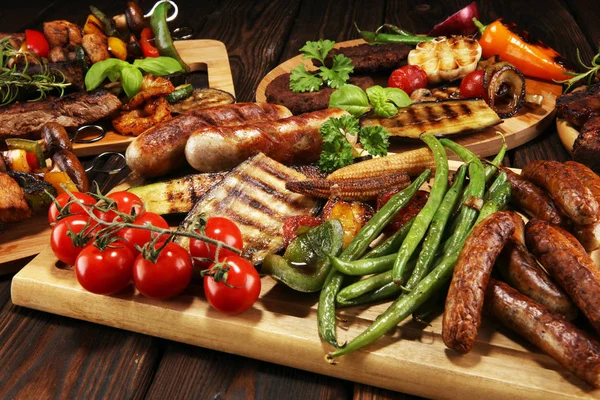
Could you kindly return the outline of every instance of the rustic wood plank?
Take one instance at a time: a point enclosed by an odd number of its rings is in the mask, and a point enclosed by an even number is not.
[[[586,35],[594,53],[598,51],[600,46],[600,27],[598,24],[598,17],[600,14],[600,3],[596,0],[563,0],[564,5],[569,9],[582,32]],[[589,62],[589,59],[584,59],[584,61]]]

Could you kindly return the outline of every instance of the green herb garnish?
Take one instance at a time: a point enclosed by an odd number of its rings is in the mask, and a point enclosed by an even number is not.
[[[359,87],[348,84],[331,94],[329,104],[329,108],[339,108],[347,111],[357,118],[372,110],[375,115],[382,118],[389,118],[398,114],[398,108],[406,107],[412,104],[410,97],[403,91],[397,88],[384,88],[378,85],[370,87],[365,92]]]
[[[587,85],[591,85],[594,78],[600,71],[600,52],[594,56],[589,67],[582,61],[579,49],[577,49],[577,57],[578,61],[582,67],[588,70],[582,73],[572,72],[565,72],[566,75],[573,76],[573,78],[568,79],[559,81],[555,80],[556,83],[566,84],[567,85],[564,91],[565,93],[569,91],[576,83],[586,78]]]

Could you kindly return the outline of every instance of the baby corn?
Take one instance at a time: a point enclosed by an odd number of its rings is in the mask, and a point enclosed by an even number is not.
[[[426,169],[435,169],[435,162],[431,151],[426,147],[382,157],[372,159],[344,167],[335,171],[328,176],[326,180],[370,179],[377,177],[400,173],[404,173],[411,177],[417,176]]]
[[[301,194],[319,198],[338,198],[344,200],[354,200],[363,201],[373,199],[383,192],[395,189],[402,189],[410,185],[410,177],[404,173],[396,173],[370,178],[357,178],[338,180],[314,180],[292,181],[286,183],[286,189]]]

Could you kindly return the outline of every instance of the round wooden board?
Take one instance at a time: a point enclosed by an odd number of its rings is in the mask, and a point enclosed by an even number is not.
[[[556,99],[562,92],[562,86],[532,79],[527,79],[527,92],[533,94],[540,94],[545,97],[541,109],[531,110],[524,108],[516,116],[504,120],[502,124],[480,132],[462,135],[455,135],[451,136],[456,142],[468,148],[480,157],[495,155],[498,151],[502,143],[502,139],[496,132],[504,133],[508,149],[513,149],[533,139],[543,133],[550,125],[553,119]],[[267,74],[259,83],[256,93],[256,102],[266,102],[265,90],[269,83],[278,76],[289,72],[301,63],[310,68],[314,69],[310,60],[303,60],[301,54],[281,64]],[[394,138],[389,150],[393,152],[400,152],[424,146],[420,142]],[[334,47],[347,47],[365,43],[362,39],[337,43]]]
[[[561,118],[557,118],[556,121],[557,131],[562,144],[569,153],[571,153],[573,148],[574,143],[576,139],[579,135],[579,132],[575,126],[569,122]]]

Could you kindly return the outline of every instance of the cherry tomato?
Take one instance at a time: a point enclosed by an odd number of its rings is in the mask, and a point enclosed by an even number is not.
[[[243,241],[241,232],[235,223],[227,218],[219,217],[212,217],[207,220],[205,228],[205,236],[222,242],[228,245],[236,248],[242,250],[243,246]],[[216,261],[216,252],[217,246],[195,239],[190,239],[190,252],[193,257],[206,258]],[[229,250],[221,248],[219,252],[219,260],[227,256],[236,254]],[[197,266],[204,269],[209,267],[212,262],[208,262],[194,261]]]
[[[155,264],[149,260],[145,259],[143,254],[138,255],[133,265],[133,277],[136,288],[144,295],[151,298],[162,299],[170,298],[179,294],[184,291],[191,281],[193,268],[191,258],[189,254],[184,248],[177,244],[170,242],[160,251]],[[155,248],[159,249],[164,243],[156,244]]]
[[[304,227],[312,227],[320,225],[322,223],[322,219],[320,217],[306,216],[291,216],[285,219],[282,230],[283,232],[284,245],[287,247],[291,242],[299,234],[298,232],[299,228]]]
[[[93,239],[95,232],[96,224],[89,221],[89,217],[82,215],[73,215],[59,220],[52,230],[50,240],[52,249],[57,258],[66,264],[73,265],[77,257],[83,248],[87,245],[89,241]],[[69,231],[76,233],[84,232],[84,234],[79,243],[74,244],[72,239],[68,235]]]
[[[131,281],[132,275],[132,268],[135,257],[129,248],[123,244],[116,243],[112,243],[106,249],[101,250],[92,244],[86,246],[80,253],[75,262],[74,266],[78,282],[82,287],[90,292],[98,294],[112,294],[120,292],[128,286]]]
[[[427,75],[423,69],[417,66],[407,65],[393,71],[388,80],[388,86],[401,89],[409,95],[416,89],[424,88],[427,86],[428,80]]]
[[[401,228],[405,224],[419,213],[426,203],[429,197],[429,193],[424,191],[419,190],[416,193],[406,206],[399,211],[386,228],[386,232],[395,232]],[[382,194],[377,197],[377,209],[379,210],[388,200],[401,190],[392,190]]]
[[[87,214],[83,207],[77,203],[73,202],[62,212],[74,215],[87,215]],[[87,194],[80,192],[72,192],[73,196],[80,200],[83,204],[91,206],[95,204],[96,202],[95,198]],[[57,207],[55,202],[53,202],[50,207],[48,211],[48,220],[51,225],[56,222],[60,214],[59,208]],[[57,197],[56,196],[56,200],[59,204],[61,209],[64,209],[65,205],[71,200],[71,198],[68,193],[63,193]]]
[[[136,256],[140,253],[135,247],[136,244],[141,247],[152,239],[156,234],[148,230],[133,228],[123,228],[116,234],[125,240],[128,246]],[[150,212],[145,212],[136,217],[133,224],[142,226],[145,225],[151,225],[158,228],[169,229],[168,223],[158,214]],[[164,234],[162,242],[167,239]]]
[[[254,266],[247,260],[238,256],[229,256],[222,260],[230,267],[226,275],[227,280],[216,282],[212,276],[204,276],[204,289],[207,300],[213,307],[219,311],[230,314],[238,314],[250,308],[256,301],[259,296],[261,289],[261,280]]]
[[[106,197],[115,201],[117,209],[120,213],[131,214],[134,209],[136,210],[136,214],[142,210],[143,206],[142,200],[135,194],[125,191],[115,192],[107,195]],[[117,214],[113,209],[106,212],[95,210],[94,212],[98,218],[104,221],[111,222],[117,217]]]
[[[43,33],[39,31],[26,29],[25,34],[26,43],[28,51],[35,53],[39,57],[48,57],[50,46]]]
[[[464,98],[486,98],[487,94],[485,89],[483,83],[484,70],[475,70],[464,77],[460,85],[460,96]]]

